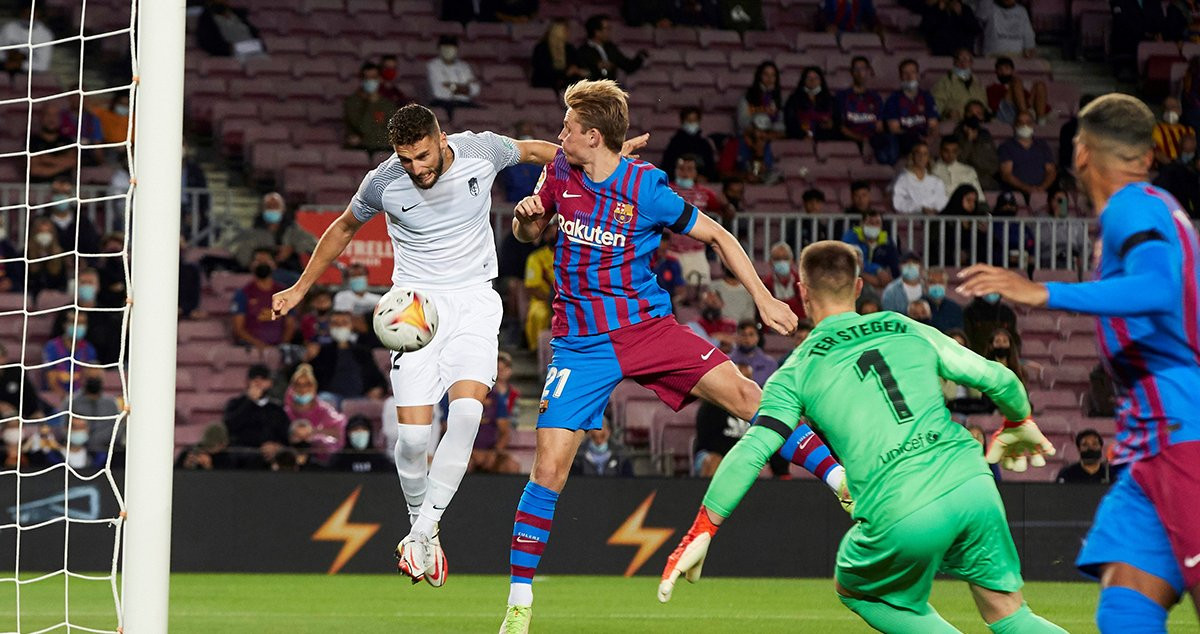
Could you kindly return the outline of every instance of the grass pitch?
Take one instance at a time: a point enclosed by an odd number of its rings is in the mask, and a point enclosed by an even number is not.
[[[451,575],[445,587],[436,590],[423,583],[412,587],[402,576],[361,575],[173,574],[171,581],[170,633],[262,633],[495,632],[503,615],[509,585],[506,576]],[[533,628],[534,632],[689,632],[818,632],[822,634],[872,631],[834,597],[830,579],[753,579],[705,578],[697,585],[680,584],[671,603],[661,606],[654,597],[657,579],[650,577],[549,576],[537,578]],[[114,629],[115,619],[109,583],[72,579],[69,606],[64,605],[64,577],[58,576],[21,587],[21,624],[16,627],[14,584],[0,583],[0,631],[32,632],[63,622],[65,607],[69,607],[73,624],[99,629]],[[1072,632],[1095,632],[1092,617],[1099,591],[1095,583],[1028,583],[1024,591],[1036,611]],[[965,583],[939,580],[931,600],[945,618],[964,632],[984,634],[988,631],[977,615]],[[1171,631],[1200,632],[1194,609],[1187,600],[1171,612]]]

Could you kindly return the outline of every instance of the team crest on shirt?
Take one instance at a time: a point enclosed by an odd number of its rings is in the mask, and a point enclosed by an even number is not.
[[[627,224],[632,220],[634,211],[633,206],[628,206],[623,202],[618,202],[613,211],[614,217],[619,224]]]
[[[543,398],[539,403],[539,413],[545,413],[547,410],[549,405],[549,401]]]
[[[468,186],[471,196],[477,196],[479,192],[479,187],[478,183],[477,178],[473,177],[468,180]]]

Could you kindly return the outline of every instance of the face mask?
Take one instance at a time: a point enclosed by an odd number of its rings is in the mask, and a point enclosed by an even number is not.
[[[1008,358],[1010,350],[1010,348],[1006,347],[994,347],[993,350],[993,358],[1003,360]]]
[[[253,273],[256,278],[261,279],[265,279],[271,276],[272,271],[272,267],[267,264],[258,264],[254,269]]]
[[[786,261],[772,261],[773,272],[778,276],[785,276],[789,274],[790,270],[790,262]]]
[[[97,286],[88,284],[78,286],[77,289],[78,296],[81,301],[88,302],[95,301],[97,294]]]
[[[342,343],[349,342],[353,335],[351,328],[341,327],[337,327],[335,328],[330,328],[330,336],[335,342]]]
[[[1008,76],[998,76],[997,78],[1000,83],[1006,85],[1012,82],[1012,75]]]
[[[283,212],[279,210],[264,210],[262,213],[263,220],[269,224],[279,223],[282,220]]]
[[[810,97],[814,97],[821,93],[822,88],[819,86],[814,87],[805,87],[805,91]]]
[[[1180,162],[1186,164],[1190,164],[1193,160],[1195,156],[1195,152],[1181,152],[1179,156]]]
[[[457,47],[445,45],[439,47],[439,53],[441,58],[448,63],[452,62],[456,59],[457,53]]]
[[[710,321],[716,321],[721,317],[721,313],[719,309],[711,308],[706,308],[701,313],[704,320]]]
[[[906,264],[901,267],[901,274],[904,280],[914,281],[920,278],[920,266],[913,264]]]
[[[349,435],[349,440],[351,447],[357,450],[362,450],[366,449],[370,441],[370,432],[365,430],[351,431]]]
[[[604,443],[598,444],[589,441],[589,452],[595,454],[606,454],[609,450],[609,444],[606,440]]]
[[[95,395],[101,392],[103,385],[102,379],[97,378],[90,378],[86,380],[84,388],[85,393]]]
[[[393,68],[384,68],[380,70],[380,75],[383,80],[390,82],[395,80],[397,76],[397,69]]]
[[[697,135],[700,131],[700,124],[697,122],[688,122],[681,125],[681,130],[690,135]]]
[[[931,299],[940,301],[945,298],[946,292],[945,286],[940,284],[934,284],[929,286],[927,294]]]
[[[268,396],[264,396],[259,399],[255,401],[255,404],[260,407],[265,406],[270,400]]]
[[[693,188],[695,184],[694,179],[686,178],[676,178],[676,185],[681,188],[688,189]]]
[[[349,279],[349,289],[357,293],[361,293],[367,290],[368,284],[368,279],[364,276],[356,276]]]
[[[20,444],[22,439],[21,433],[19,429],[8,429],[3,431],[3,440],[5,445],[10,446],[15,446]]]
[[[965,82],[971,78],[972,74],[971,70],[969,69],[954,68],[953,72],[956,77]]]
[[[64,333],[67,336],[76,339],[82,339],[86,336],[87,330],[87,324],[82,324],[84,325],[69,326],[65,328]]]
[[[379,87],[379,80],[375,79],[364,79],[361,83],[361,87],[363,91],[369,94],[373,94],[377,92]]]
[[[1030,126],[1018,126],[1015,131],[1017,138],[1022,139],[1029,139],[1033,137],[1034,133],[1034,129]]]
[[[53,236],[49,233],[42,232],[35,235],[35,240],[39,246],[45,247],[49,247],[53,241]]]
[[[129,112],[128,106],[122,105],[118,105],[113,108],[114,113],[119,116],[128,116]]]
[[[906,81],[901,83],[901,87],[904,92],[909,93],[914,93],[918,91],[919,87],[919,82],[915,80],[910,81]]]
[[[1068,201],[1064,198],[1063,198],[1053,205],[1054,210],[1057,217],[1064,218],[1068,216],[1069,212]]]
[[[1163,117],[1164,122],[1168,124],[1177,124],[1179,120],[1179,113],[1174,111],[1165,111]]]
[[[307,405],[313,401],[315,394],[302,394],[294,393],[292,396],[294,403],[301,406]]]
[[[69,200],[69,196],[65,194],[54,194],[51,199],[58,202],[52,207],[53,211],[56,215],[70,212],[71,208],[71,204]]]
[[[876,226],[863,226],[863,234],[867,239],[874,240],[878,238],[881,232],[881,228]]]
[[[1000,293],[990,293],[983,296],[984,301],[988,303],[993,305],[998,303],[1000,299]]]
[[[69,438],[70,444],[74,446],[82,446],[87,443],[89,436],[88,431],[74,431],[70,433]]]
[[[1100,461],[1102,453],[1100,449],[1089,449],[1080,451],[1080,457],[1082,462],[1093,463]]]

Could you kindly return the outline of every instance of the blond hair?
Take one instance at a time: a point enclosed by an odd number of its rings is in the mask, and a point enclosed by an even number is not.
[[[594,81],[584,80],[569,86],[564,93],[564,104],[574,112],[583,132],[594,128],[600,133],[606,147],[614,152],[620,153],[629,125],[628,94],[620,88],[616,82],[611,80],[600,80]]]
[[[289,384],[293,384],[302,378],[306,378],[312,381],[315,387],[317,383],[313,367],[307,363],[300,363],[291,376]]]

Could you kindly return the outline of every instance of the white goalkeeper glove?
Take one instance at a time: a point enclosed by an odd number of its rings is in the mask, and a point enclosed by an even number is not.
[[[1016,472],[1025,472],[1030,464],[1034,467],[1044,467],[1046,463],[1044,456],[1053,456],[1056,452],[1053,444],[1049,442],[1031,418],[1027,418],[1022,422],[1014,422],[1005,420],[1003,426],[993,434],[991,442],[986,452],[986,461],[992,464],[1000,463],[1002,468]]]
[[[680,543],[670,556],[664,570],[657,594],[659,601],[665,603],[670,600],[676,580],[682,574],[689,583],[694,583],[699,580],[709,545],[718,528],[709,518],[707,509],[702,505],[693,524]]]

